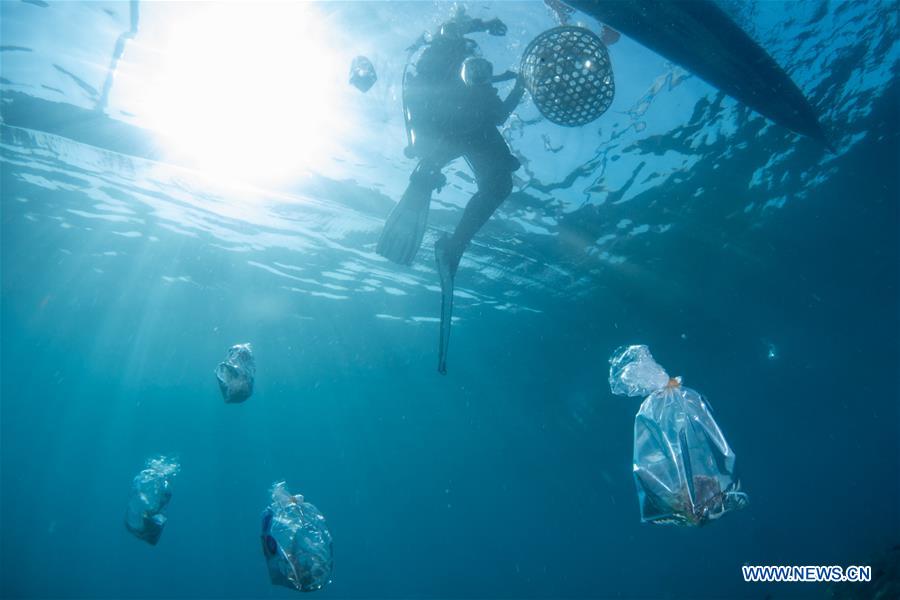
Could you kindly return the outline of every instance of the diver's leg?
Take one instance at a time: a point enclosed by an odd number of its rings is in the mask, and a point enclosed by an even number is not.
[[[471,240],[512,191],[512,174],[520,165],[519,161],[511,154],[505,141],[496,129],[492,128],[476,140],[464,155],[476,175],[478,190],[469,201],[453,234],[446,239],[443,249],[452,274],[455,274],[462,255]]]
[[[443,156],[433,155],[422,160],[411,175],[409,184],[400,201],[387,218],[376,248],[376,252],[388,259],[399,264],[410,265],[414,259],[424,235],[432,192],[443,186],[446,180],[440,171],[446,162]]]
[[[410,176],[410,183],[407,190],[412,189],[426,191],[430,195],[433,191],[442,187],[446,184],[446,177],[442,174],[442,170],[448,161],[439,156],[431,156],[421,160]]]
[[[511,154],[504,140],[496,129],[491,129],[470,140],[463,154],[475,173],[479,191],[470,199],[459,223],[451,236],[444,236],[435,243],[435,259],[441,285],[441,318],[438,365],[438,371],[444,375],[447,371],[447,357],[452,318],[455,275],[462,255],[469,242],[512,190],[512,173],[520,164]]]

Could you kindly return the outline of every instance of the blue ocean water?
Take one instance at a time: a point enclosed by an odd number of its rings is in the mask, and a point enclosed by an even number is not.
[[[778,598],[868,594],[873,586],[743,583],[741,565],[878,565],[900,541],[898,142],[900,38],[894,2],[727,3],[726,11],[786,69],[821,114],[836,151],[782,129],[624,36],[609,48],[618,88],[611,111],[589,126],[567,130],[545,122],[527,99],[502,131],[522,163],[512,194],[475,240],[460,266],[448,375],[436,373],[440,289],[432,258],[433,240],[453,227],[475,185],[461,160],[446,170],[450,184],[435,199],[425,243],[412,267],[396,266],[373,253],[378,234],[415,163],[405,158],[399,87],[409,44],[449,16],[446,3],[229,4],[26,1],[0,3],[2,118],[0,499],[0,597],[293,597],[297,592],[270,585],[259,543],[260,517],[280,479],[323,511],[334,539],[335,580],[319,597],[465,597]],[[708,398],[736,456],[749,507],[698,530],[641,525],[632,472],[633,419],[640,401],[610,395],[607,359],[616,346],[647,343],[660,363]],[[131,481],[150,456],[176,456],[181,464],[160,543],[151,547],[129,534],[123,522]],[[557,23],[541,2],[468,3],[474,17],[500,16],[510,27],[506,38],[476,37],[498,72],[515,66],[528,40]],[[254,394],[244,404],[224,405],[213,372],[231,344],[252,342],[258,371]],[[366,95],[346,84],[347,68],[359,53],[372,59],[380,79]],[[303,42],[299,57],[277,49]]]

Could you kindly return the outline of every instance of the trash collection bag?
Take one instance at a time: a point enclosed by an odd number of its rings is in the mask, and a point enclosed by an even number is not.
[[[295,589],[302,592],[316,591],[328,585],[332,581],[333,559],[332,538],[323,516],[315,506],[305,501],[302,495],[291,495],[287,490],[285,482],[277,482],[272,489],[272,502],[263,514],[261,539],[263,551],[272,583]]]
[[[367,92],[374,84],[377,80],[377,76],[374,65],[366,56],[358,56],[352,61],[349,82],[363,93]]]
[[[740,483],[735,473],[735,456],[711,414],[709,406],[699,393],[682,385],[680,377],[672,379],[654,360],[646,346],[638,345],[619,348],[611,355],[609,382],[613,393],[630,396],[646,396],[635,418],[633,468],[643,522],[700,526],[748,503],[748,496],[740,491]]]
[[[252,395],[255,375],[255,363],[252,353],[251,345],[248,343],[231,346],[224,362],[219,363],[215,371],[222,395],[226,403],[239,403],[245,401]]]
[[[171,499],[171,481],[181,468],[176,460],[161,456],[147,460],[146,467],[134,478],[126,510],[125,524],[127,529],[137,537],[151,544],[156,545],[167,522],[167,517],[162,513]]]

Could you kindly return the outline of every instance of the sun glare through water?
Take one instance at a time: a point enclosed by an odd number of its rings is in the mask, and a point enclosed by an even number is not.
[[[145,124],[160,136],[166,155],[207,172],[256,183],[270,182],[313,170],[332,156],[347,125],[342,104],[346,70],[323,16],[306,3],[238,3],[192,4],[185,4],[162,38],[154,62],[143,67],[140,98],[135,100]]]

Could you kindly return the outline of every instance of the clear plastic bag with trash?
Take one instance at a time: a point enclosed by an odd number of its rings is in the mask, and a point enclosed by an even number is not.
[[[377,75],[373,64],[370,59],[364,56],[357,56],[352,62],[350,72],[349,83],[364,93],[368,91],[373,86],[377,80]]]
[[[709,405],[699,393],[682,385],[680,377],[671,378],[653,358],[647,346],[636,345],[618,348],[610,358],[609,383],[613,394],[645,397],[635,418],[633,468],[643,522],[692,526],[700,526],[747,505],[749,497],[740,490],[740,482],[735,473],[735,456],[711,413]]]
[[[164,511],[171,498],[171,486],[173,478],[180,471],[180,464],[175,460],[162,456],[147,460],[145,467],[133,480],[126,511],[125,524],[127,529],[137,537],[151,544],[156,545],[167,522]]]
[[[332,539],[323,515],[313,504],[306,502],[301,494],[292,495],[288,491],[285,482],[274,483],[271,493],[272,501],[263,514],[261,540],[271,582],[303,592],[317,591],[332,582],[333,556]]]
[[[251,345],[248,343],[235,345],[230,348],[224,361],[220,363],[214,371],[225,403],[239,403],[245,401],[252,395],[255,377],[255,362],[253,357]]]

